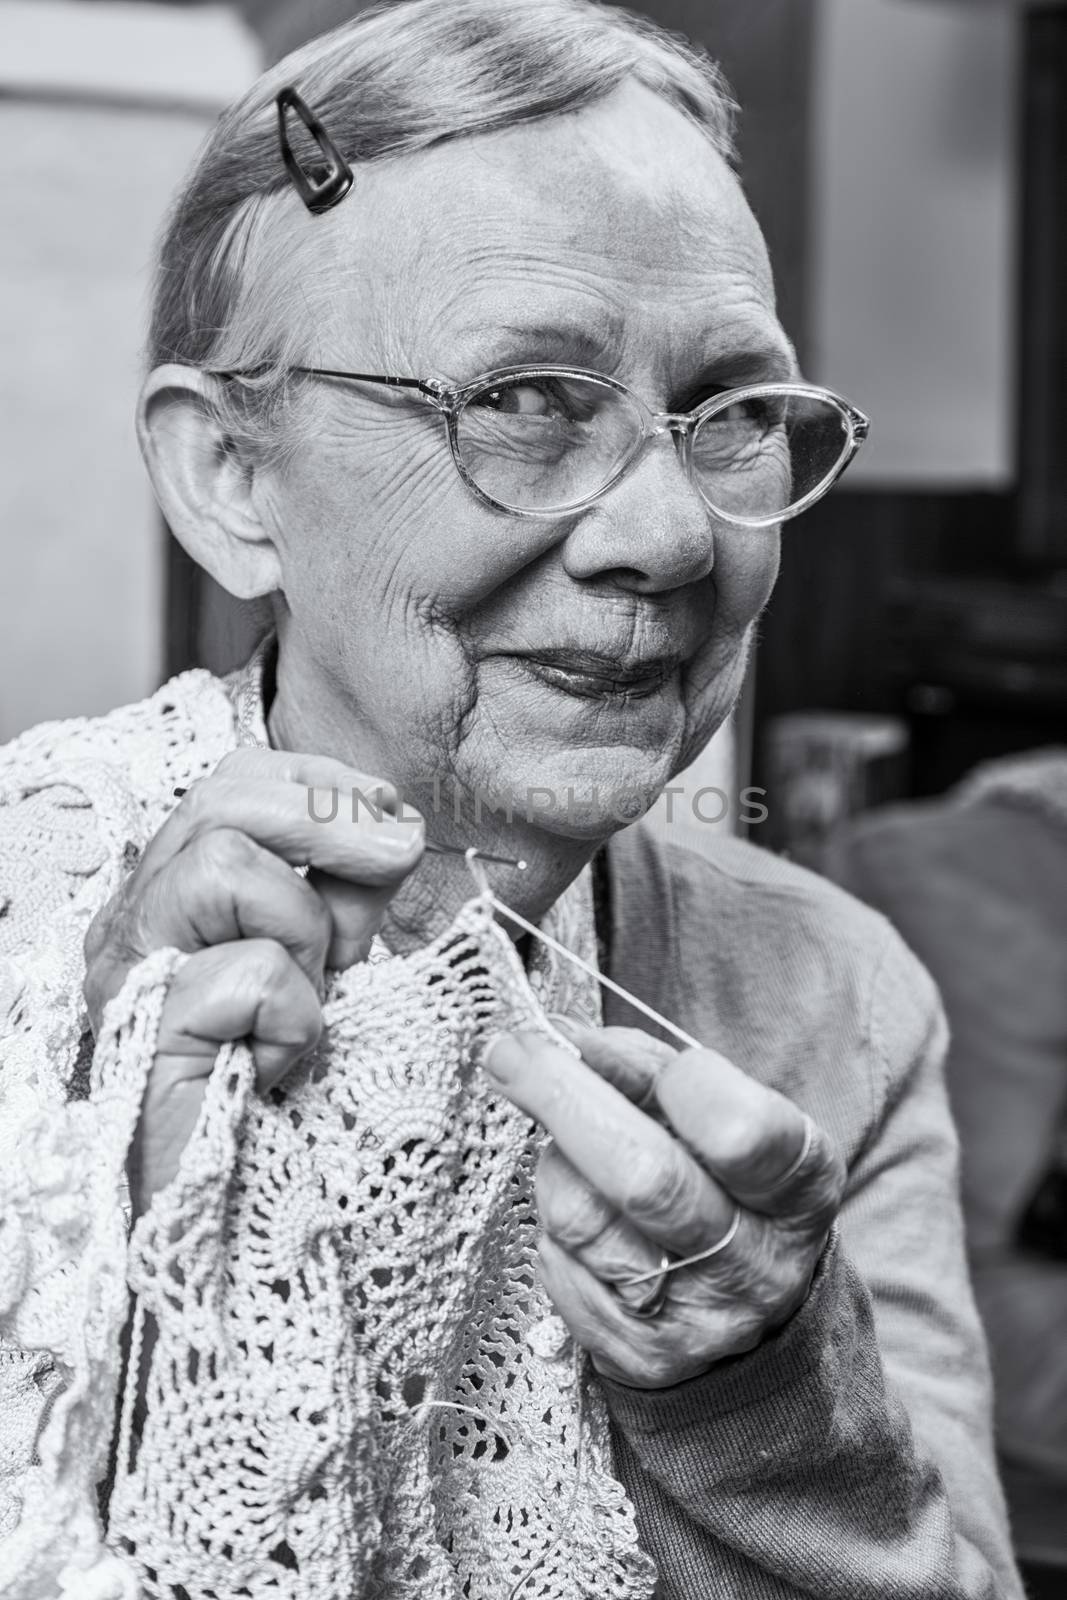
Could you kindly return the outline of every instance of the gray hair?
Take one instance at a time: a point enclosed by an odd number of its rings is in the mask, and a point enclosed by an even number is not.
[[[279,227],[281,205],[295,199],[279,153],[275,96],[291,83],[322,120],[335,143],[356,170],[357,187],[343,204],[357,203],[359,165],[478,133],[504,129],[593,105],[630,79],[650,88],[700,128],[716,151],[733,162],[735,106],[720,70],[704,52],[648,20],[597,0],[404,0],[372,7],[278,62],[218,121],[175,204],[161,243],[149,339],[150,364],[174,362],[256,376],[226,386],[226,430],[266,449],[279,442],[289,402],[298,386],[288,369],[310,358],[291,310],[295,286],[315,281],[315,227]]]

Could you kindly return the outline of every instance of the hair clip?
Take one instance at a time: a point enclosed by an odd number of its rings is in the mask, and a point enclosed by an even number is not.
[[[292,86],[286,86],[276,96],[281,154],[293,184],[308,210],[315,215],[333,208],[348,192],[353,182],[352,170],[333,142],[323,124]],[[296,115],[316,145],[325,165],[308,169],[301,165],[289,141],[287,118],[289,111]]]

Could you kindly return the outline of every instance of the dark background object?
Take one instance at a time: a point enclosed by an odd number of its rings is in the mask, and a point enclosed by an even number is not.
[[[1024,32],[1022,119],[1023,173],[1021,231],[1021,271],[1018,329],[1020,360],[1018,455],[1020,476],[1019,555],[1037,571],[1067,567],[1067,242],[1067,10],[1059,5],[1034,7],[1027,15]]]
[[[1020,1222],[1018,1234],[1019,1243],[1024,1249],[1057,1262],[1067,1262],[1067,1164],[1061,1161],[1044,1177]]]
[[[784,530],[782,574],[764,622],[756,695],[757,784],[767,782],[764,732],[774,717],[802,707],[895,713],[907,719],[912,738],[911,794],[939,794],[979,760],[1062,740],[1067,732],[1067,7],[1036,6],[1023,19],[1018,318],[1017,486],[1002,493],[837,491],[807,514],[801,531]]]

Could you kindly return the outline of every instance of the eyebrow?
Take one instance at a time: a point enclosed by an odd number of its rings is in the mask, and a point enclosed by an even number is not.
[[[592,366],[601,361],[615,359],[622,344],[623,324],[621,318],[611,317],[602,330],[594,331],[587,325],[575,323],[508,323],[494,325],[491,338],[477,338],[486,333],[485,324],[468,324],[458,331],[469,339],[473,357],[495,368],[517,363],[548,361]]]
[[[753,332],[750,337],[742,337],[720,345],[712,343],[705,349],[702,365],[706,372],[718,371],[728,375],[736,382],[787,381],[795,379],[797,372],[797,362],[791,347],[784,338],[780,341],[767,338],[765,334]]]
[[[569,322],[506,323],[493,326],[491,336],[483,323],[466,324],[458,331],[468,346],[473,363],[482,363],[482,371],[529,363],[566,364],[595,368],[602,364],[610,368],[617,359],[624,337],[624,319],[611,317],[603,328],[595,331],[587,325]],[[753,328],[730,333],[729,342],[716,343],[714,337],[693,341],[694,374],[723,373],[735,383],[791,380],[796,374],[796,361],[787,342],[769,338],[764,330]]]

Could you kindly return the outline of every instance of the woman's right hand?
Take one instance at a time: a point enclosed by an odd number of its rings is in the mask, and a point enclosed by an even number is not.
[[[132,967],[158,948],[175,947],[190,955],[172,982],[164,1007],[157,1047],[128,1164],[135,1215],[173,1176],[197,1120],[214,1059],[222,1043],[249,1038],[261,1089],[271,1089],[320,1038],[324,973],[365,959],[390,900],[423,855],[422,820],[395,821],[396,791],[333,760],[256,748],[236,750],[187,792],[150,843],[136,868],[87,930],[85,995],[94,1032],[98,1032],[104,1006],[120,989]],[[308,864],[306,879],[292,868]]]

